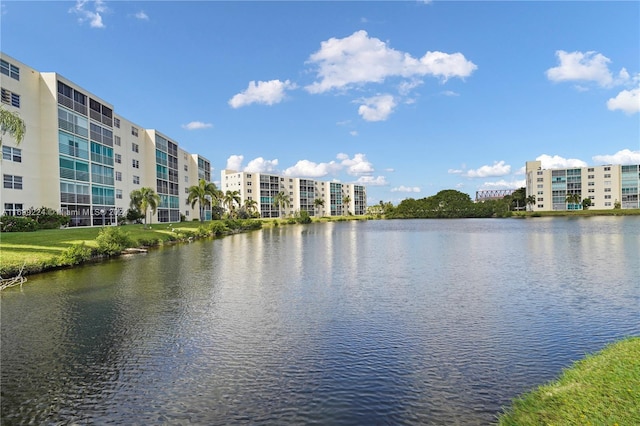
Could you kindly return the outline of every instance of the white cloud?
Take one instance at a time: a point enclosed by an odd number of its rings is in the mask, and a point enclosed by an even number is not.
[[[417,193],[421,192],[421,189],[418,187],[414,187],[398,186],[400,187],[395,187],[391,189],[391,192],[400,192]]]
[[[87,0],[77,0],[75,6],[69,10],[70,13],[74,13],[78,15],[78,20],[80,23],[89,22],[90,27],[95,28],[105,28],[106,26],[103,22],[101,14],[107,12],[108,10],[106,6],[102,0],[89,1]],[[92,5],[92,10],[90,10]]]
[[[640,111],[640,87],[630,90],[624,90],[619,93],[615,98],[612,98],[607,101],[607,108],[610,110],[621,110],[628,114],[632,114],[636,113]]]
[[[362,176],[357,179],[356,183],[363,185],[376,186],[384,186],[388,184],[385,177],[383,176],[379,176],[375,177],[371,176]]]
[[[325,176],[331,173],[335,173],[341,169],[340,165],[334,161],[327,163],[317,163],[307,160],[300,160],[295,165],[284,170],[283,173],[286,176],[312,177],[312,178]]]
[[[449,90],[441,92],[441,95],[451,97],[455,97],[460,96],[459,93],[452,91]]]
[[[350,131],[349,133],[350,135],[356,137],[354,136],[358,136],[358,132],[354,130],[355,131]]]
[[[206,123],[198,121],[193,121],[185,125],[182,125],[181,127],[188,130],[195,130],[214,127],[211,123]]]
[[[508,175],[511,171],[511,165],[506,165],[504,161],[499,161],[490,166],[486,165],[474,170],[468,170],[466,173],[462,171],[448,171],[451,173],[459,173],[463,174],[468,177],[473,178],[498,177]]]
[[[227,160],[225,169],[229,170],[240,171],[242,170],[242,164],[244,157],[243,155],[231,155]]]
[[[541,161],[541,167],[544,169],[560,168],[581,167],[586,167],[587,163],[581,160],[577,159],[566,159],[557,155],[551,156],[544,154],[536,158],[537,161]]]
[[[518,189],[526,186],[526,179],[520,180],[508,181],[503,179],[498,181],[492,182],[486,182],[478,189]]]
[[[242,171],[249,172],[253,172],[258,173],[262,172],[267,173],[272,173],[277,171],[278,159],[271,160],[267,160],[261,157],[259,157],[250,161],[247,165]]]
[[[593,157],[593,162],[601,164],[614,164],[627,165],[640,164],[640,150],[636,151],[632,151],[628,149],[624,149],[619,151],[612,155],[597,155]]]
[[[147,20],[148,22],[149,18],[148,15],[143,11],[142,10],[138,12],[133,16],[137,19],[142,20]]]
[[[272,80],[268,81],[251,81],[248,86],[244,91],[233,96],[228,103],[233,108],[238,108],[255,103],[269,105],[280,103],[284,99],[285,91],[295,89],[296,85],[288,80],[283,82],[279,80]]]
[[[546,72],[548,79],[554,81],[593,81],[604,87],[612,85],[614,81],[613,76],[608,67],[610,59],[597,52],[591,51],[585,53],[576,51],[571,53],[561,50],[557,50],[556,55],[560,63],[559,66],[548,69]]]
[[[310,56],[308,63],[317,66],[317,81],[305,88],[311,93],[321,93],[334,89],[343,89],[353,85],[358,85],[366,83],[379,83],[388,77],[397,76],[407,78],[413,78],[430,75],[446,80],[452,77],[458,77],[463,78],[469,76],[478,67],[459,53],[428,52],[421,58],[417,59],[408,54],[391,48],[384,42],[376,38],[369,37],[366,31],[360,30],[347,37],[341,39],[333,38],[322,42],[319,50]]]
[[[397,105],[392,95],[382,95],[359,100],[364,104],[359,107],[358,112],[365,121],[385,121],[392,112],[396,105]]]
[[[374,171],[373,165],[366,158],[366,154],[358,153],[354,155],[353,159],[350,159],[347,154],[339,153],[337,158],[341,160],[341,165],[347,168],[347,173],[351,175],[361,175],[371,173]]]

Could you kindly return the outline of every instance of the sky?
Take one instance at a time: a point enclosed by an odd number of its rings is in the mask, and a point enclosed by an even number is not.
[[[1,1],[0,6],[0,50],[40,72],[56,72],[113,105],[116,113],[143,127],[159,130],[189,152],[209,158],[216,183],[225,168],[366,185],[369,204],[430,196],[443,189],[455,189],[474,197],[477,190],[514,189],[525,186],[525,161],[541,160],[543,168],[640,163],[640,2],[418,1],[231,1]]]

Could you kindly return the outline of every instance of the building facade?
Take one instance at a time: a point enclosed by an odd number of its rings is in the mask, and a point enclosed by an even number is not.
[[[366,188],[362,185],[323,181],[318,181],[310,179],[283,176],[267,173],[241,172],[226,169],[221,171],[220,189],[225,193],[229,191],[237,191],[241,204],[245,205],[247,200],[255,202],[256,209],[262,218],[274,218],[291,216],[298,211],[307,211],[310,216],[322,217],[322,216],[361,215],[366,214]],[[276,204],[276,197],[279,192],[283,192],[289,197],[289,206],[280,206]]]
[[[591,203],[589,208],[598,209],[608,209],[621,208],[625,209],[640,208],[640,165],[610,165],[556,169],[543,169],[540,161],[528,161],[526,165],[526,196],[536,196],[536,202],[532,207],[534,211],[571,210],[578,210],[583,208],[582,203],[566,202],[569,195],[577,194],[580,200],[589,199]]]
[[[0,52],[2,107],[11,112],[17,112],[24,121],[27,129],[23,142],[19,146],[9,135],[4,135],[2,143],[2,170],[3,184],[0,194],[2,214],[19,215],[32,208],[49,207],[72,217],[70,226],[96,226],[116,223],[118,214],[123,215],[129,207],[131,191],[145,187],[152,187],[160,196],[161,201],[152,220],[160,222],[178,222],[183,214],[187,220],[199,217],[199,209],[191,207],[186,201],[189,186],[198,184],[198,178],[211,179],[211,164],[206,158],[183,151],[177,142],[156,130],[147,129],[117,114],[115,106],[56,73],[42,73]]]

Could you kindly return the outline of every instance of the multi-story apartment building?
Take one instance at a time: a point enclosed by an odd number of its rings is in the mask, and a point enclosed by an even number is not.
[[[90,226],[116,223],[118,214],[125,213],[129,206],[131,191],[144,187],[151,187],[161,196],[161,202],[152,220],[162,222],[176,222],[183,215],[188,219],[199,218],[199,207],[193,208],[186,202],[188,187],[197,184],[200,177],[210,181],[211,167],[209,160],[196,154],[190,154],[179,147],[177,142],[156,130],[145,129],[117,114],[112,104],[54,72],[39,72],[7,55],[0,53],[2,107],[12,112],[18,112],[28,128],[23,141],[19,146],[6,134],[2,142],[2,170],[3,184],[0,194],[0,203],[4,214],[16,215],[32,208],[49,207],[71,216],[71,226]]]
[[[288,177],[266,173],[242,172],[227,169],[221,171],[221,182],[220,189],[225,193],[229,191],[237,191],[242,204],[249,200],[254,200],[261,217],[267,218],[272,217],[289,216],[298,211],[307,211],[310,216],[337,216],[350,214],[357,215],[364,215],[366,211],[366,189],[362,185],[323,181],[317,181],[312,179]],[[289,198],[289,206],[281,210],[281,206],[276,205],[275,198],[279,192],[284,192]],[[322,200],[321,204],[315,200]]]
[[[622,209],[635,208],[640,208],[640,165],[609,165],[560,169],[543,169],[540,161],[528,161],[526,165],[526,196],[536,196],[536,202],[533,206],[533,211],[568,210],[582,209],[582,204],[572,203],[567,202],[568,195],[578,194],[581,200],[589,198],[591,202],[590,208],[599,209],[613,209],[618,205]]]

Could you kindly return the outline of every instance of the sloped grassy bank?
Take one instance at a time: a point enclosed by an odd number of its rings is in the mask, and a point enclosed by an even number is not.
[[[27,275],[75,265],[117,255],[127,248],[144,248],[161,246],[167,244],[192,240],[198,238],[218,237],[229,234],[262,228],[262,221],[251,219],[230,219],[205,222],[184,222],[173,224],[153,224],[145,228],[144,225],[129,225],[98,228],[77,228],[41,230],[33,232],[0,233],[0,275],[4,278],[15,276],[20,273]]]
[[[554,425],[640,425],[640,337],[631,337],[610,345],[600,351],[577,362],[557,379],[515,399],[512,405],[499,418],[499,426]]]

